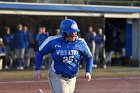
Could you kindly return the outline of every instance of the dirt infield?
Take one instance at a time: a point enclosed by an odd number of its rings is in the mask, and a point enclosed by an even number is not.
[[[77,81],[76,86],[75,93],[140,93],[140,77],[127,77],[111,78],[97,78],[93,77],[95,78],[89,82],[88,82],[84,79],[78,78]],[[35,81],[33,80],[29,80],[25,81],[1,81],[0,84],[0,93],[37,93],[37,90],[40,89],[44,90],[45,93],[51,93],[51,91],[48,85],[48,81],[46,80]]]

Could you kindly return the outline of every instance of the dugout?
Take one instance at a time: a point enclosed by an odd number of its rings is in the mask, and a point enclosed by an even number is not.
[[[11,25],[13,33],[15,30],[15,25],[19,23],[25,24],[29,25],[31,32],[31,33],[35,33],[36,29],[37,26],[41,24],[41,25],[45,25],[49,30],[54,31],[54,29],[58,28],[61,21],[62,20],[66,18],[72,18],[76,20],[82,33],[82,37],[84,37],[85,32],[86,34],[86,29],[87,25],[92,24],[95,30],[100,27],[104,28],[104,32],[106,29],[105,30],[106,23],[110,23],[114,25],[116,21],[113,21],[114,19],[119,21],[119,23],[117,24],[123,23],[122,27],[126,34],[125,37],[125,42],[126,42],[125,46],[126,50],[126,54],[128,54],[128,56],[132,56],[132,58],[138,60],[140,63],[140,47],[139,49],[140,43],[140,17],[140,8],[138,7],[111,6],[87,5],[66,4],[42,4],[34,3],[36,4],[30,3],[14,3],[4,2],[0,2],[0,18],[1,20],[0,25],[0,30],[2,30],[0,33],[2,36],[3,32],[3,27],[6,25]]]
[[[65,19],[66,16],[51,16],[45,15],[47,16],[37,15],[13,15],[1,14],[0,17],[0,21],[1,19],[0,24],[1,25],[0,28],[1,31],[0,34],[1,37],[4,33],[4,28],[5,26],[9,26],[11,29],[11,30],[13,34],[16,30],[16,26],[17,24],[21,24],[25,25],[24,24],[28,26],[30,31],[32,34],[32,35],[36,33],[37,32],[37,28],[40,26],[45,26],[47,30],[48,31],[49,31],[51,35],[54,35],[56,29],[60,28],[59,27],[60,22],[64,19]],[[89,25],[93,25],[95,31],[98,28],[103,26],[103,22],[104,22],[102,17],[87,17],[89,18],[82,16],[67,16],[67,18],[71,18],[75,20],[76,20],[77,23],[81,31],[81,34],[83,38],[85,33],[86,33],[87,27]]]

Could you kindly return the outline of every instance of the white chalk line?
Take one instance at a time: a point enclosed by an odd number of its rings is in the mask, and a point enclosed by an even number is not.
[[[109,80],[121,80],[126,79],[124,80],[129,79],[131,79],[129,80],[133,79],[137,80],[135,79],[139,80],[140,78],[140,77],[108,77],[106,78],[95,78],[90,80],[93,81],[91,80],[96,81]],[[48,80],[41,80],[37,81],[33,80],[28,80],[26,81],[0,81],[0,84],[4,84],[9,83],[7,84],[14,83],[41,83],[48,82]],[[87,79],[79,79],[78,77],[77,81],[85,80]]]

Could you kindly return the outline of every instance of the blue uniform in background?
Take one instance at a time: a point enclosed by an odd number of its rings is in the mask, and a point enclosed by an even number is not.
[[[29,48],[30,40],[30,35],[29,31],[25,31],[27,32],[24,32],[25,36],[25,48],[28,49]]]
[[[5,46],[11,46],[12,38],[12,34],[5,34],[3,37],[3,41]]]
[[[67,76],[76,76],[78,72],[78,66],[80,62],[80,58],[81,56],[85,59],[86,63],[86,72],[91,72],[93,63],[92,55],[84,39],[78,38],[74,41],[70,42],[66,41],[65,40],[61,35],[56,35],[58,36],[51,36],[47,38],[43,44],[39,47],[39,51],[36,53],[35,66],[36,67],[35,70],[40,70],[40,68],[43,56],[46,54],[51,53],[52,58],[52,62],[53,61],[51,66],[53,69],[55,73]]]
[[[26,40],[25,35],[23,31],[17,31],[14,35],[15,48],[18,49],[20,49],[25,48],[26,44],[25,45]]]
[[[35,46],[34,48],[35,52],[39,50],[40,45],[44,42],[47,37],[48,39],[48,34],[41,33],[43,34],[37,34],[34,36]]]
[[[102,43],[106,40],[104,40],[104,35],[98,35],[98,33],[95,37],[95,42],[97,45]]]
[[[13,41],[12,42],[13,36],[10,32],[9,35],[8,33],[4,34],[3,39],[3,40],[5,47],[6,52],[5,50],[6,54],[6,63],[5,61],[6,64],[5,69],[8,69],[11,64],[11,59],[10,61],[11,58],[10,57],[12,56],[11,53]]]
[[[14,34],[14,38],[15,50],[17,65],[17,70],[23,70],[25,66],[24,59],[25,51],[26,43],[25,45],[26,39],[24,32],[25,31],[19,31],[19,30]]]
[[[106,64],[105,57],[106,59],[105,51],[105,47],[104,49],[105,45],[104,47],[105,41],[105,35],[101,34],[102,35],[98,34],[95,36],[96,49],[95,47],[95,63],[100,66],[102,67],[103,65],[103,68],[106,68]]]
[[[92,41],[93,41],[95,36],[93,32],[88,32],[85,38],[85,41],[88,43],[92,43]]]

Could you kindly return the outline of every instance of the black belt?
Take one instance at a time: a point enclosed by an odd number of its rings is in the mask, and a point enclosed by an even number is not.
[[[76,75],[72,76],[66,76],[61,74],[55,73],[58,75],[65,78],[70,79],[74,78]]]

